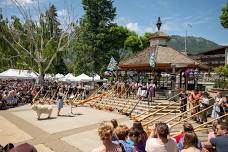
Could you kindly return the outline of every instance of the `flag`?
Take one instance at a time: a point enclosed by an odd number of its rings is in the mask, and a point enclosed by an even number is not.
[[[117,62],[112,56],[109,63],[109,64],[107,68],[107,70],[108,70],[112,71],[117,69]]]

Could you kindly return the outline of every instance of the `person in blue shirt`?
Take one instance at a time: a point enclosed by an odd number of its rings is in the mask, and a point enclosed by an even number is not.
[[[116,136],[117,140],[115,141],[113,141],[113,143],[118,144],[120,145],[122,149],[125,149],[122,151],[129,152],[133,152],[134,148],[135,147],[128,142],[127,141],[129,130],[127,126],[125,125],[119,125],[119,127],[118,125],[114,131],[114,135]]]

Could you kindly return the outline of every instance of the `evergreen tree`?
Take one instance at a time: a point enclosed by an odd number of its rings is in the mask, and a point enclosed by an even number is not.
[[[105,70],[110,58],[107,54],[112,50],[111,45],[109,32],[110,28],[115,25],[111,22],[115,19],[116,13],[115,15],[116,10],[113,6],[113,0],[82,0],[82,3],[85,13],[81,19],[79,26],[77,29],[77,35],[75,47],[76,52],[75,65],[75,72],[80,73],[84,72],[88,74],[94,72],[98,73]]]
[[[220,21],[222,25],[224,28],[228,28],[228,3],[222,8],[222,12],[220,16]]]

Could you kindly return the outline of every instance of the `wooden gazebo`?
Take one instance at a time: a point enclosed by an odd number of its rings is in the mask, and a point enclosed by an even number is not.
[[[164,33],[160,31],[161,24],[160,17],[158,19],[157,25],[158,31],[151,35],[150,40],[150,46],[139,52],[133,56],[123,61],[119,64],[120,71],[127,71],[148,72],[152,72],[150,71],[159,72],[164,72],[171,73],[174,75],[180,73],[180,86],[181,88],[182,76],[182,72],[183,72],[188,69],[207,69],[207,67],[192,59],[186,55],[172,48],[167,46],[167,41],[169,41],[170,37]],[[151,67],[150,62],[150,55],[154,53],[155,61],[155,66]],[[187,81],[188,79],[189,78],[185,77],[186,83],[185,85],[187,85]],[[175,83],[173,86],[175,87]]]

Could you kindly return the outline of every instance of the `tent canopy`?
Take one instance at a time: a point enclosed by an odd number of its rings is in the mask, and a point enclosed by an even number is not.
[[[80,75],[76,77],[77,81],[92,81],[92,78],[87,75],[83,73],[83,74]]]
[[[57,79],[63,78],[65,76],[63,74],[59,74],[59,73],[55,75],[54,78]]]
[[[3,79],[37,79],[38,75],[38,74],[30,70],[25,70],[13,69],[9,69],[1,73],[0,74],[0,78]]]

